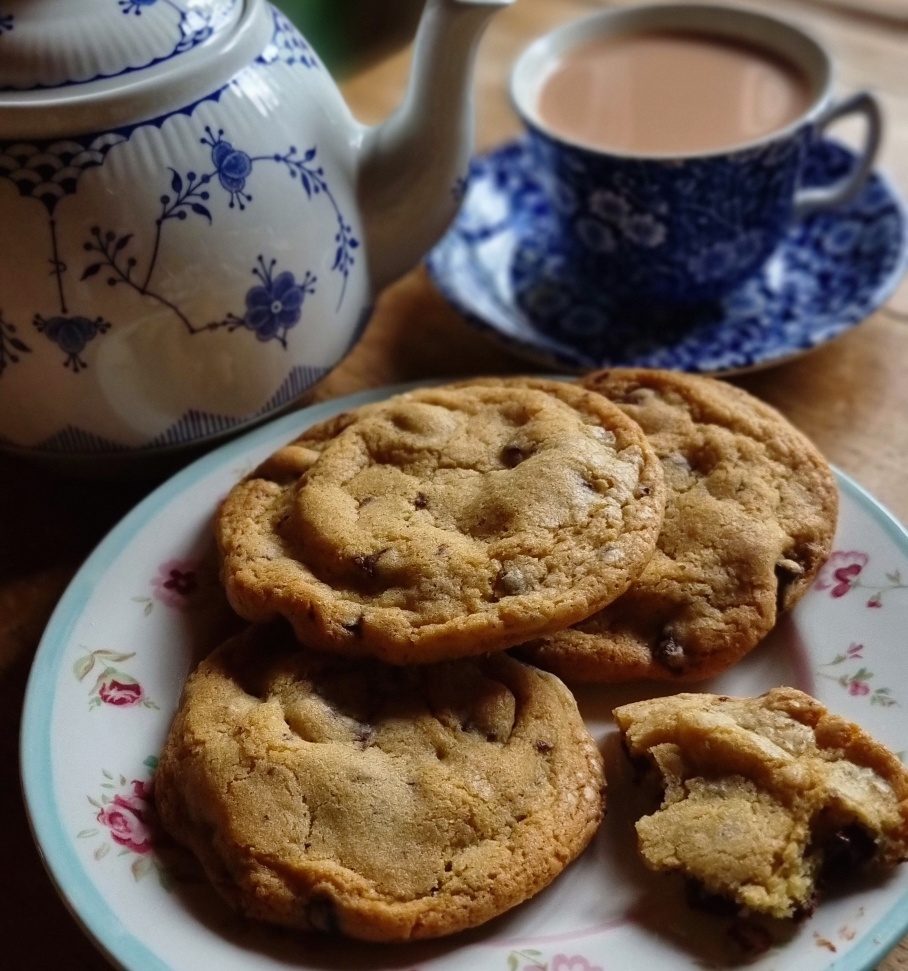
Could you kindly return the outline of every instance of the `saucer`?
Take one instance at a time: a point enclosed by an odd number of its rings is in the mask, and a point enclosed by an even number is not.
[[[650,313],[629,322],[626,309],[618,311],[599,295],[584,294],[565,286],[559,270],[562,257],[545,246],[551,214],[524,141],[514,141],[474,160],[461,211],[452,227],[426,260],[430,275],[445,297],[468,321],[521,355],[550,367],[578,370],[611,366],[646,366],[712,374],[753,370],[779,364],[828,342],[863,321],[890,296],[908,265],[908,215],[894,188],[876,172],[853,201],[832,211],[816,213],[795,224],[759,272],[718,303],[690,310]],[[806,162],[803,183],[808,186],[823,186],[844,176],[854,163],[854,153],[836,142],[818,141]],[[535,292],[526,281],[537,281]]]

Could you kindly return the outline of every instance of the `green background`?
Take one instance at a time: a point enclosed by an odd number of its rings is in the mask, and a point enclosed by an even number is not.
[[[343,75],[411,40],[424,0],[277,0],[277,4],[297,25],[332,72]]]

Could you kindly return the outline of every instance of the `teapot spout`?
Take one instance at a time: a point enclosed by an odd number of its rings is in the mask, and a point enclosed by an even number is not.
[[[472,71],[479,40],[492,15],[516,0],[427,0],[416,37],[410,81],[403,103],[384,123],[366,131],[362,142],[357,187],[366,240],[366,251],[372,286],[376,291],[414,266],[444,232],[459,207],[473,143]]]

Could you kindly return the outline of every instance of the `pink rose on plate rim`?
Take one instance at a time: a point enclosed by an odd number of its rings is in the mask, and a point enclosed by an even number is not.
[[[119,675],[123,680],[113,676],[102,682],[98,689],[98,695],[103,702],[110,705],[121,707],[127,707],[140,703],[144,696],[144,691],[138,682],[123,675]]]
[[[111,802],[103,807],[97,814],[97,821],[107,827],[114,842],[140,854],[145,854],[151,851],[151,834],[147,819],[148,805],[151,795],[150,785],[138,780],[132,780],[132,795],[117,794]]]
[[[856,551],[834,551],[820,570],[815,583],[815,587],[820,590],[831,589],[831,597],[838,598],[844,596],[853,586],[862,571],[869,561],[869,556],[866,552]]]
[[[194,595],[199,591],[198,565],[195,561],[172,559],[159,565],[157,573],[152,580],[152,591],[155,598],[166,605],[176,609],[185,609],[191,605]]]
[[[871,689],[867,682],[858,680],[854,680],[849,683],[848,690],[849,694],[855,696],[863,696],[869,694]]]

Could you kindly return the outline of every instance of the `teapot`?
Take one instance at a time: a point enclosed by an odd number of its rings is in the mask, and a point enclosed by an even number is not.
[[[478,41],[491,14],[514,0],[427,0],[417,35],[411,79],[402,104],[385,122],[371,129],[355,120],[316,53],[283,13],[262,0],[0,0],[0,448],[36,456],[92,457],[164,452],[221,437],[278,411],[319,380],[343,357],[363,329],[375,291],[414,265],[451,222],[462,196],[471,146],[470,75]]]

